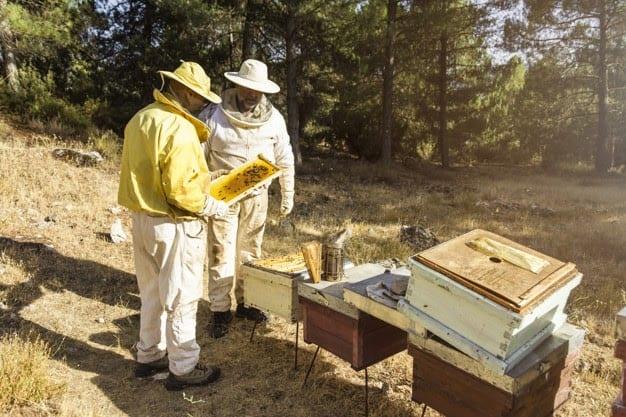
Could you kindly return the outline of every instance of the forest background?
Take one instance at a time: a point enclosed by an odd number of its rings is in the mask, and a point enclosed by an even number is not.
[[[195,392],[171,393],[132,376],[139,307],[130,240],[114,245],[110,239],[111,224],[131,230],[131,213],[116,206],[122,129],[133,114],[152,101],[152,89],[162,85],[156,70],[177,68],[181,59],[200,62],[210,76],[215,92],[228,88],[222,72],[238,69],[242,60],[253,56],[268,63],[271,76],[283,89],[270,99],[285,116],[298,160],[296,206],[288,220],[278,217],[279,194],[272,190],[264,253],[273,256],[291,253],[303,242],[318,239],[350,224],[353,234],[346,253],[355,264],[405,258],[422,249],[404,231],[429,229],[441,242],[480,227],[560,259],[575,263],[585,277],[568,302],[568,320],[587,331],[581,360],[576,363],[571,400],[555,415],[562,417],[606,417],[622,382],[623,364],[614,358],[614,314],[626,305],[626,172],[626,0],[74,0],[0,0],[0,416],[126,417],[161,416],[362,416],[363,376],[331,354],[320,352],[305,396],[300,386],[315,346],[301,343],[299,370],[292,370],[296,326],[274,317],[249,341],[253,324],[235,320],[227,338],[214,341],[206,330],[211,318],[207,302],[200,302],[197,333],[204,361],[222,366],[223,382]],[[403,353],[370,368],[371,416],[423,416],[421,406],[412,401],[413,359]],[[106,159],[95,167],[58,159],[56,150],[65,148],[100,151]]]
[[[484,163],[591,168],[602,174],[626,162],[626,0],[237,0],[0,0],[0,42],[3,76],[0,85],[0,110],[18,115],[31,126],[62,137],[93,142],[96,147],[111,148],[133,113],[152,100],[152,88],[161,86],[156,70],[176,68],[181,59],[199,62],[211,77],[214,90],[226,88],[223,71],[236,70],[244,59],[254,57],[269,63],[271,77],[281,85],[283,91],[271,99],[287,118],[290,135],[299,161],[316,152],[343,152],[372,162],[418,164],[427,161],[447,166]]]

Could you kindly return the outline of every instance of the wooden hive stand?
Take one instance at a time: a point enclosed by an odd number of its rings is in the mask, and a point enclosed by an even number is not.
[[[622,383],[620,392],[613,405],[612,414],[613,417],[626,417],[626,383],[625,385],[626,377],[626,308],[623,308],[618,314],[616,319],[617,339],[615,350],[615,357],[622,361]]]
[[[377,264],[365,264],[357,266],[346,271],[344,280],[334,282],[324,281],[317,283],[307,281],[299,284],[298,291],[303,321],[303,337],[305,342],[318,345],[309,366],[302,386],[305,386],[320,349],[324,349],[350,364],[355,371],[365,370],[365,417],[369,412],[368,367],[405,350],[407,346],[407,332],[360,310],[344,300],[343,293],[345,285],[355,284],[384,273],[386,268]]]

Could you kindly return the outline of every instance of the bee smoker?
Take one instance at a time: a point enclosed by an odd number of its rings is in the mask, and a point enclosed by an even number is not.
[[[338,247],[334,245],[325,244],[322,251],[323,255],[323,270],[322,279],[328,281],[337,281],[343,278],[344,274],[344,252],[343,247]]]
[[[346,240],[350,237],[351,233],[349,229],[345,229],[337,235],[328,240],[322,247],[322,261],[323,269],[322,279],[328,281],[336,281],[341,280],[344,276],[344,264],[345,260],[344,251],[344,245]]]

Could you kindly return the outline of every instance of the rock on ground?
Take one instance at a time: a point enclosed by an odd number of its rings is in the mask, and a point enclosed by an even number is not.
[[[439,239],[435,235],[430,229],[417,225],[412,226],[402,225],[400,231],[400,241],[409,245],[414,249],[418,251],[423,251],[440,243]]]

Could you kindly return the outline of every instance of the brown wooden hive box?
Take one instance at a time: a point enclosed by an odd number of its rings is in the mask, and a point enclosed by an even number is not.
[[[615,357],[623,361],[622,364],[622,382],[621,389],[616,400],[615,401],[612,408],[612,417],[626,417],[626,404],[623,402],[626,398],[626,340],[618,340],[615,347]],[[617,337],[626,336],[623,333]],[[623,315],[624,310],[619,313]]]
[[[407,345],[407,333],[365,313],[360,312],[354,317],[339,312],[317,303],[306,298],[300,297],[305,342],[315,344],[348,362],[357,371],[372,365],[406,349]]]
[[[550,417],[563,403],[569,399],[574,365],[580,354],[584,332],[571,326],[566,325],[579,332],[569,332],[568,336],[577,339],[573,340],[554,336],[546,341],[544,349],[538,349],[540,355],[529,359],[504,378],[490,379],[487,372],[483,376],[478,369],[470,367],[466,370],[441,358],[433,352],[421,348],[409,341],[409,354],[414,358],[412,400],[425,404],[448,417]],[[443,349],[454,349],[441,345]]]
[[[626,417],[626,406],[623,404],[623,400],[619,397],[613,405],[612,412],[612,417]]]

